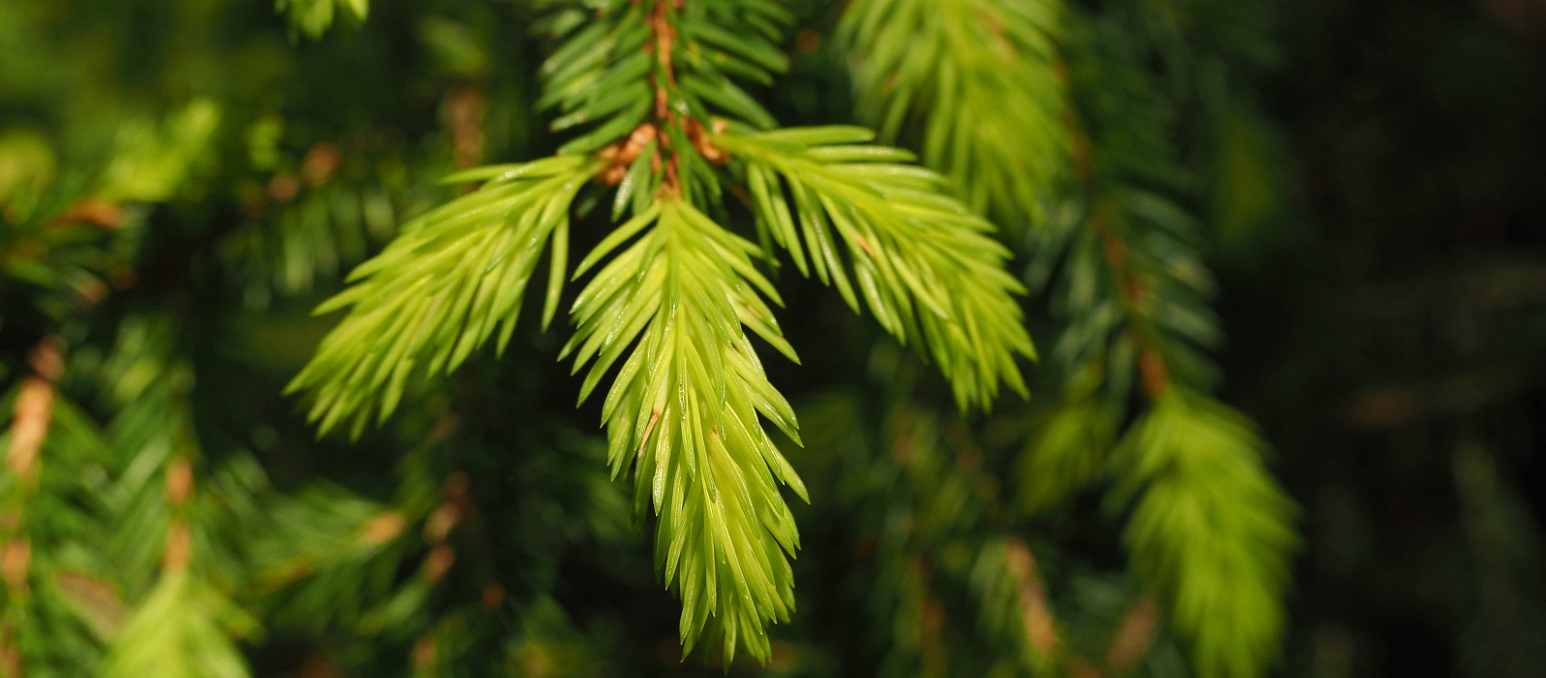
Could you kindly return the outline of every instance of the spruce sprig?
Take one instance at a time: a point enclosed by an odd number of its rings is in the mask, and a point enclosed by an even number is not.
[[[868,145],[874,134],[862,128],[828,127],[716,136],[715,142],[744,160],[761,230],[789,252],[800,271],[836,287],[855,312],[861,295],[882,326],[903,342],[918,335],[943,373],[950,379],[960,408],[991,403],[1002,381],[1023,395],[1027,391],[1014,360],[1018,356],[1035,357],[1015,296],[1026,292],[1003,268],[1011,253],[991,236],[994,226],[943,195],[944,179],[938,174],[909,164],[913,155],[900,149]],[[842,241],[847,265],[835,244]]]
[[[802,482],[764,429],[762,418],[799,443],[795,413],[765,375],[752,334],[795,361],[769,305],[782,301],[755,261],[788,249],[797,267],[835,285],[856,311],[860,295],[889,332],[926,348],[950,381],[961,406],[989,404],[1003,382],[1024,393],[1016,357],[1035,355],[1015,297],[1024,291],[1002,268],[1010,253],[991,238],[993,226],[947,195],[940,176],[912,166],[902,150],[866,145],[874,134],[855,128],[783,129],[736,81],[769,82],[788,62],[776,44],[790,16],[768,0],[608,0],[539,3],[549,13],[539,29],[561,43],[541,68],[547,90],[539,106],[557,109],[554,130],[577,133],[552,159],[463,171],[447,181],[487,183],[406,226],[400,238],[350,275],[351,286],[316,311],[350,310],[291,385],[311,397],[311,417],[324,432],[347,421],[354,432],[394,411],[410,381],[453,370],[499,330],[498,349],[509,341],[527,284],[547,243],[553,244],[543,325],[555,315],[563,280],[599,268],[569,309],[577,331],[562,353],[583,376],[582,400],[614,373],[603,408],[614,478],[635,472],[637,513],[656,517],[656,556],[662,578],[684,602],[679,631],[687,652],[706,636],[719,635],[727,659],[741,646],[762,662],[770,658],[769,623],[788,619],[794,606],[791,558],[800,540],[779,483],[806,497]],[[591,183],[613,188],[613,229],[569,275],[567,250],[570,208]],[[711,218],[731,188],[754,194],[764,242],[755,245]],[[842,240],[850,263],[842,264],[835,241]]]
[[[576,370],[589,363],[583,395],[632,347],[605,399],[602,416],[611,440],[608,458],[615,478],[635,466],[636,504],[642,515],[651,504],[657,517],[656,556],[663,577],[684,602],[680,628],[687,653],[708,625],[722,629],[725,657],[733,657],[738,637],[762,661],[771,656],[765,623],[786,620],[794,607],[792,573],[787,557],[800,545],[793,519],[779,491],[780,481],[807,499],[803,484],[762,427],[759,414],[798,442],[794,411],[768,380],[746,330],[795,359],[762,295],[779,302],[772,285],[751,263],[758,246],[732,234],[684,201],[665,199],[613,233],[614,242],[643,229],[649,230],[600,270],[577,299],[574,314],[579,327],[564,354],[574,353]],[[597,260],[611,248],[611,242],[600,244],[587,261]]]
[[[542,320],[545,327],[556,313],[565,275],[570,207],[577,191],[603,167],[598,161],[581,156],[562,156],[523,164],[482,167],[448,176],[447,182],[486,180],[482,190],[460,197],[404,226],[401,234],[381,254],[356,268],[348,278],[353,285],[315,309],[319,315],[347,308],[350,314],[327,336],[308,365],[290,382],[288,393],[306,389],[311,395],[310,415],[325,433],[345,421],[357,437],[374,413],[381,422],[394,411],[411,376],[453,371],[498,330],[497,349],[501,354],[511,337],[524,300],[524,293],[547,243],[552,243],[551,266]]]
[[[862,119],[878,126],[883,140],[916,142],[926,165],[947,175],[956,194],[979,214],[991,214],[1008,225],[1045,220],[1044,208],[1056,195],[1068,165],[1070,138],[1065,120],[1068,96],[1056,43],[1063,32],[1064,10],[1060,0],[854,0],[844,14],[838,34],[853,59],[858,111]]]
[[[1152,409],[1143,415],[1114,453],[1120,471],[1118,497],[1135,497],[1132,513],[1123,534],[1138,574],[1169,604],[1172,623],[1190,641],[1193,670],[1200,676],[1224,678],[1261,675],[1265,661],[1274,655],[1286,621],[1280,597],[1289,577],[1285,554],[1297,545],[1297,534],[1288,518],[1296,509],[1262,464],[1265,445],[1248,419],[1211,399],[1174,388],[1159,398]]]

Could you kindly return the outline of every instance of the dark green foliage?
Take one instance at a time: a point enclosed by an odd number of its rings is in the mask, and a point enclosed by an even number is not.
[[[1410,674],[1451,665],[1474,676],[1540,674],[1539,512],[1528,495],[1542,371],[1536,199],[1525,200],[1542,102],[1525,46],[1461,10],[1418,3],[1239,3],[1222,0],[431,0],[401,4],[353,0],[19,0],[0,5],[0,676],[408,675],[1205,676]],[[1496,5],[1497,25],[1531,36],[1532,20]]]

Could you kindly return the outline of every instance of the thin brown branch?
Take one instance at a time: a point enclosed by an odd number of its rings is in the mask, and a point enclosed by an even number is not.
[[[654,3],[646,21],[653,38],[645,48],[651,51],[657,59],[661,76],[653,73],[649,77],[655,95],[654,118],[660,141],[656,152],[664,171],[659,190],[662,195],[669,197],[679,196],[681,192],[680,179],[680,153],[671,145],[670,130],[674,130],[678,125],[677,115],[670,105],[670,89],[676,87],[676,81],[672,53],[677,35],[675,27],[670,20],[670,9],[675,8],[680,9],[680,0],[644,0]]]
[[[11,428],[11,445],[6,458],[7,469],[29,488],[36,484],[40,470],[39,454],[51,423],[55,393],[54,383],[63,371],[63,342],[56,337],[48,337],[35,346],[29,354],[29,363],[33,373],[24,379],[13,407],[13,416]]]
[[[19,646],[16,641],[16,628],[14,620],[6,620],[0,627],[0,676],[7,678],[20,678],[25,675],[25,671]]]
[[[1130,268],[1130,254],[1126,241],[1113,224],[1112,207],[1098,201],[1091,215],[1091,226],[1101,241],[1102,249],[1118,292],[1123,309],[1132,320],[1142,319],[1142,309],[1151,291],[1148,283],[1138,278]],[[1144,327],[1135,327],[1127,333],[1138,355],[1140,377],[1146,393],[1152,398],[1157,398],[1169,388],[1170,374],[1164,358],[1154,345],[1144,335]]]
[[[1113,225],[1112,208],[1098,198],[1093,142],[1082,126],[1077,116],[1070,113],[1063,122],[1069,127],[1072,140],[1071,159],[1075,175],[1083,185],[1087,200],[1091,203],[1090,226],[1099,239],[1113,279],[1118,289],[1121,303],[1129,317],[1137,318],[1144,302],[1150,291],[1148,284],[1136,277],[1129,268],[1130,258],[1127,243]],[[1130,332],[1129,336],[1138,356],[1140,377],[1146,393],[1152,398],[1157,398],[1167,390],[1170,383],[1170,372],[1161,353],[1138,332]],[[1059,77],[1066,82],[1068,78],[1067,69],[1060,64]]]
[[[14,598],[25,597],[30,590],[28,579],[32,551],[30,542],[24,534],[8,541],[0,554],[0,576],[3,576],[9,595]]]
[[[1159,623],[1159,609],[1153,598],[1144,597],[1126,615],[1114,635],[1107,652],[1105,662],[1113,675],[1122,675],[1131,672],[1147,654],[1153,642]]]
[[[333,143],[323,142],[312,147],[303,158],[300,171],[301,176],[305,179],[308,185],[315,187],[326,183],[333,178],[341,163],[343,154],[339,146]]]
[[[11,444],[5,460],[7,469],[15,478],[24,499],[35,490],[41,478],[41,450],[52,422],[56,382],[63,370],[63,342],[57,337],[50,336],[37,344],[29,353],[28,360],[32,373],[23,380],[14,404],[10,432]],[[28,582],[32,550],[30,540],[25,530],[23,507],[15,507],[8,510],[0,522],[0,527],[10,535],[0,552],[0,574],[10,595],[17,597],[25,597],[30,589]]]
[[[365,522],[360,528],[357,539],[359,543],[371,546],[382,545],[394,540],[404,533],[407,527],[406,518],[399,512],[394,510],[381,513]]]
[[[929,566],[921,556],[913,555],[908,560],[908,581],[913,585],[915,592],[922,601],[917,639],[923,655],[922,676],[937,676],[946,675],[948,663],[941,637],[947,621],[943,605],[929,593],[928,581],[931,575]]]
[[[445,116],[451,132],[453,151],[453,161],[458,167],[466,168],[481,164],[483,156],[484,138],[482,123],[487,106],[486,97],[481,88],[474,85],[468,85],[456,91],[445,103]]]
[[[84,224],[110,230],[120,228],[125,221],[126,213],[121,205],[96,198],[87,198],[73,204],[55,218],[52,225],[57,228],[62,228]]]
[[[186,570],[192,559],[192,543],[191,528],[185,520],[180,519],[173,522],[168,530],[166,546],[163,555],[163,568],[170,572],[181,572]]]
[[[422,568],[423,577],[431,584],[439,583],[454,564],[456,560],[456,552],[450,545],[443,543],[434,547],[424,561]]]
[[[179,456],[173,460],[167,468],[165,481],[168,506],[174,516],[168,528],[167,539],[163,556],[163,565],[167,571],[178,572],[186,570],[192,558],[192,541],[191,528],[185,515],[185,507],[192,497],[194,490],[194,478],[191,460],[184,456]]]
[[[428,672],[435,667],[438,652],[438,644],[434,636],[428,632],[418,637],[412,652],[411,659],[413,667],[420,672]]]
[[[1016,581],[1018,602],[1025,637],[1031,648],[1042,656],[1052,656],[1058,651],[1060,643],[1054,619],[1052,615],[1033,555],[1023,541],[1013,538],[1006,541],[1006,567]]]
[[[1358,391],[1338,404],[1336,415],[1344,425],[1359,429],[1391,429],[1443,418],[1469,415],[1515,397],[1532,386],[1546,370],[1546,365],[1532,361],[1532,357],[1504,356],[1497,365],[1483,365],[1460,370],[1423,381],[1389,384]]]

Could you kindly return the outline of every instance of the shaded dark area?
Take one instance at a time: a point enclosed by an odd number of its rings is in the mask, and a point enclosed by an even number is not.
[[[1295,206],[1290,245],[1259,263],[1224,263],[1222,314],[1228,324],[1227,392],[1259,419],[1281,452],[1276,465],[1305,510],[1306,547],[1299,562],[1291,672],[1297,675],[1537,675],[1546,668],[1546,626],[1542,626],[1542,526],[1546,507],[1546,254],[1546,177],[1539,160],[1546,152],[1546,7],[1530,2],[1308,2],[1283,5],[1283,62],[1267,89],[1267,107],[1282,121],[1292,151]]]

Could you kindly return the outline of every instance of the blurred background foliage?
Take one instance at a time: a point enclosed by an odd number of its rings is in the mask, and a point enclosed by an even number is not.
[[[800,413],[806,447],[788,451],[813,500],[794,508],[806,539],[796,566],[800,612],[774,631],[773,661],[729,669],[745,675],[1189,675],[1187,647],[1128,568],[1123,530],[1134,510],[1102,492],[1103,455],[1136,419],[1170,414],[1165,405],[1127,413],[1143,385],[1086,359],[1077,294],[1057,282],[1079,263],[1078,229],[1117,185],[1162,193],[1188,247],[1154,254],[1214,274],[1159,283],[1201,320],[1179,331],[1172,376],[1249,414],[1272,449],[1266,460],[1299,507],[1283,646],[1272,674],[1546,676],[1546,615],[1541,526],[1546,510],[1546,272],[1546,6],[1534,0],[1389,0],[1240,3],[1211,0],[1069,2],[1057,80],[1033,75],[1032,93],[1067,87],[1085,132],[1046,147],[1071,162],[1030,162],[1000,188],[1023,201],[965,194],[1007,227],[1029,284],[1032,332],[1049,357],[1031,367],[1032,401],[1002,400],[991,415],[957,415],[944,381],[813,282],[786,275],[786,332],[806,364],[767,366]],[[509,351],[405,396],[413,404],[356,444],[315,436],[283,389],[335,319],[308,313],[405,220],[456,194],[434,181],[460,166],[541,157],[560,144],[534,110],[537,66],[553,45],[529,30],[540,9],[520,0],[279,0],[0,0],[0,389],[8,467],[0,482],[4,614],[0,621],[0,672],[36,675],[718,675],[713,659],[678,661],[677,604],[658,584],[626,490],[608,480],[594,403],[572,410],[578,386],[554,359],[562,342],[525,321]],[[854,76],[839,2],[793,1],[792,72],[756,95],[786,124],[846,123],[878,115],[862,69]],[[931,145],[926,112],[882,130],[914,148]],[[993,93],[967,92],[974,106],[939,115],[974,130]],[[22,456],[39,411],[49,414],[41,448]],[[1066,643],[1087,665],[1054,661],[1046,643]],[[1018,116],[1063,116],[1032,102],[1004,106]],[[606,223],[592,214],[575,236],[594,243]],[[1013,171],[1015,157],[998,154],[976,165]]]

